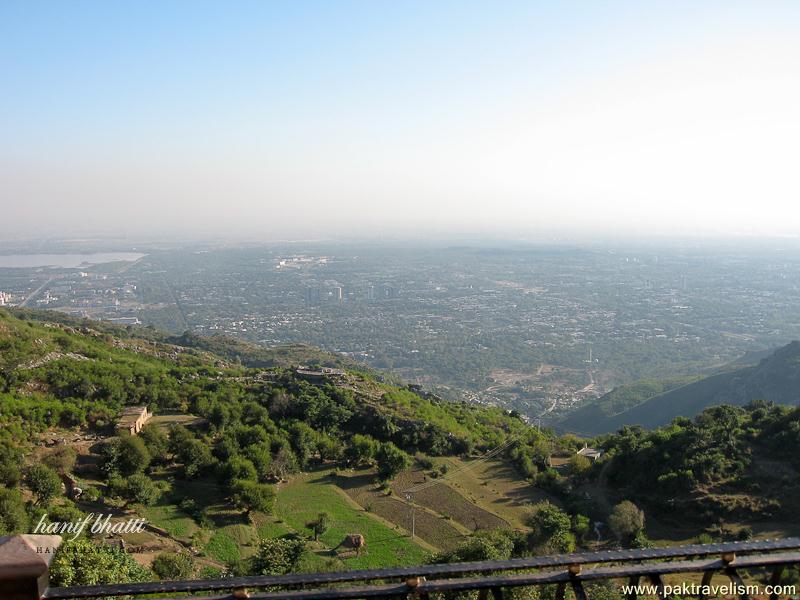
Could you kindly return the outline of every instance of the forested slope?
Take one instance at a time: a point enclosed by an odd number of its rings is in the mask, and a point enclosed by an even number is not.
[[[743,406],[755,400],[766,400],[789,406],[797,405],[800,400],[800,342],[793,342],[776,350],[756,364],[745,366],[735,365],[705,377],[697,378],[642,382],[621,386],[564,418],[557,426],[562,429],[597,434],[614,431],[626,425],[639,425],[649,428],[665,425],[678,416],[693,417],[709,407],[724,404],[736,406]]]

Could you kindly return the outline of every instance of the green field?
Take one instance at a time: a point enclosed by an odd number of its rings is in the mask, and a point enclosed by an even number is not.
[[[420,545],[412,541],[408,532],[398,527],[393,528],[369,513],[357,507],[341,492],[331,485],[326,471],[297,475],[288,483],[282,486],[278,495],[277,514],[288,526],[297,531],[309,533],[305,525],[321,512],[327,512],[331,521],[329,530],[319,539],[328,550],[321,553],[333,557],[335,549],[349,533],[359,533],[365,536],[367,549],[361,556],[343,559],[348,568],[355,569],[418,564],[424,561],[428,552]]]
[[[155,526],[165,530],[174,538],[185,542],[189,542],[194,534],[200,529],[192,518],[185,514],[176,506],[164,503],[147,507],[142,506],[138,508],[138,512],[150,523]]]

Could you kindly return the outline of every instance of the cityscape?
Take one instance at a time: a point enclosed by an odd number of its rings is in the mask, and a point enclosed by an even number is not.
[[[800,336],[800,256],[788,249],[750,251],[733,247],[713,254],[701,248],[614,246],[385,247],[328,243],[312,245],[188,248],[142,252],[137,259],[71,268],[0,268],[0,298],[5,304],[48,309],[134,327],[150,325],[173,332],[231,336],[269,347],[296,342],[310,343],[397,376],[449,399],[502,406],[548,422],[627,381],[707,373],[751,351],[770,349]]]

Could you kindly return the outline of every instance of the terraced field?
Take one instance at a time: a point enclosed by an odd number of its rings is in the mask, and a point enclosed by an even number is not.
[[[449,488],[457,493],[473,510],[466,513],[465,519],[475,519],[480,523],[491,524],[492,520],[485,517],[481,521],[477,515],[482,511],[491,515],[503,522],[505,527],[524,528],[524,519],[531,505],[547,500],[555,504],[560,504],[554,497],[535,487],[529,482],[520,477],[511,465],[501,460],[480,461],[476,459],[447,458],[433,459],[436,464],[445,463],[449,469],[445,483],[429,489]],[[446,493],[440,490],[438,499],[434,498],[430,501],[442,505],[444,498],[453,498]],[[412,479],[406,479],[407,483],[422,481],[422,475],[418,474]],[[421,493],[414,494],[415,501],[420,501]],[[455,509],[451,509],[453,518],[457,518]]]
[[[433,459],[449,467],[448,476],[437,481],[417,465],[397,476],[387,491],[375,482],[374,469],[339,472],[334,475],[328,470],[299,474],[279,486],[275,516],[255,512],[248,519],[227,501],[213,482],[201,480],[182,482],[185,496],[194,500],[207,519],[201,524],[166,499],[155,506],[138,508],[149,522],[168,531],[170,538],[202,550],[209,564],[221,567],[252,556],[257,550],[258,539],[294,533],[309,537],[308,523],[324,511],[330,516],[330,528],[315,542],[311,542],[306,568],[310,570],[370,568],[380,566],[418,564],[437,551],[452,549],[472,532],[506,528],[524,528],[524,519],[530,505],[550,497],[519,477],[512,467],[501,461],[486,462],[449,458]],[[349,533],[362,533],[367,540],[367,551],[358,556],[338,550],[342,541]],[[436,481],[436,485],[412,494],[411,501],[406,498],[405,490],[426,481]],[[410,535],[412,507],[415,521],[415,539]]]
[[[410,538],[409,532],[397,525],[392,524],[366,511],[333,484],[328,471],[319,471],[295,476],[286,484],[282,485],[279,491],[276,513],[279,518],[293,530],[307,533],[306,524],[316,518],[320,512],[326,512],[330,519],[330,528],[319,538],[324,547],[317,553],[324,557],[337,558],[336,550],[347,534],[359,533],[365,536],[367,549],[361,556],[341,557],[348,568],[357,569],[418,564],[424,561],[430,550]]]
[[[470,532],[485,530],[491,530],[509,527],[509,522],[484,509],[463,495],[455,488],[443,483],[438,484],[413,493],[412,498],[413,502],[430,509],[448,518],[452,519]],[[392,483],[392,490],[401,497],[405,497],[405,490],[430,480],[421,468],[415,467],[400,474]]]
[[[362,507],[390,522],[399,525],[407,530],[411,530],[411,505],[394,495],[389,496],[374,483],[375,473],[371,470],[338,476],[335,481],[337,485]],[[434,549],[450,549],[458,545],[468,531],[451,520],[436,512],[421,506],[415,506],[415,534]]]
[[[333,481],[362,507],[406,529],[410,528],[412,505],[414,509],[416,524],[416,535],[438,549],[450,549],[462,541],[464,537],[474,532],[506,528],[525,529],[525,519],[532,505],[545,500],[558,504],[557,500],[520,477],[511,465],[501,460],[488,461],[454,458],[438,458],[433,460],[436,465],[446,464],[448,471],[445,477],[433,479],[427,471],[416,465],[399,474],[390,485],[390,495],[375,483],[375,473],[372,469],[340,473]],[[409,501],[406,490],[427,482],[437,484],[411,493]]]

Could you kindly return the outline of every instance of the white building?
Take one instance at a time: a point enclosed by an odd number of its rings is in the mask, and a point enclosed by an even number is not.
[[[603,450],[599,449],[591,448],[584,444],[584,447],[578,451],[577,450],[577,455],[583,456],[593,461],[597,461],[603,454]]]

